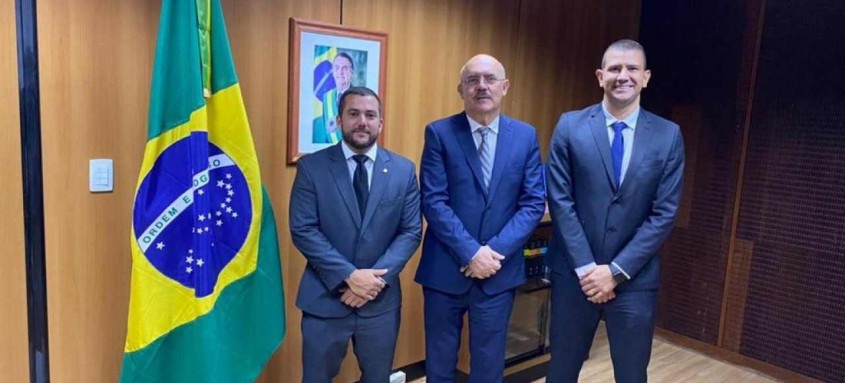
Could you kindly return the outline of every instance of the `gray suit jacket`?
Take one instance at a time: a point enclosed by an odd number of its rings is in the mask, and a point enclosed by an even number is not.
[[[421,236],[420,198],[414,163],[379,146],[373,169],[370,191],[365,213],[361,218],[347,164],[339,144],[299,159],[290,201],[289,221],[293,242],[308,261],[300,283],[296,304],[303,311],[313,315],[328,318],[344,317],[356,311],[340,301],[340,288],[345,286],[344,280],[356,269],[389,269],[384,278],[388,285],[375,299],[357,310],[358,315],[375,316],[401,307],[401,295],[398,274],[418,247]]]
[[[641,109],[638,121],[629,165],[621,187],[616,184],[605,117],[598,103],[583,110],[566,113],[561,116],[554,132],[549,153],[547,180],[549,204],[554,230],[546,262],[553,270],[566,275],[574,275],[574,269],[594,261],[598,264],[616,263],[633,278],[621,284],[616,290],[646,290],[657,289],[659,285],[659,259],[656,255],[661,245],[671,232],[680,202],[683,182],[684,152],[683,140],[678,125]]]

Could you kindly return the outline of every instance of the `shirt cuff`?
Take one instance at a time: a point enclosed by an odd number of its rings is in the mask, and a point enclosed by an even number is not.
[[[478,251],[476,251],[476,252],[470,260],[470,262],[465,265],[461,266],[460,269],[459,269],[461,273],[464,273],[467,269],[470,263],[477,257],[478,253]],[[479,249],[480,251],[481,247],[479,247]]]
[[[627,280],[629,280],[631,279],[630,275],[615,262],[611,262],[611,265],[617,269],[624,275]],[[616,274],[614,271],[613,274]]]
[[[575,269],[576,275],[577,273],[578,278],[581,278],[588,273],[598,265],[594,262],[592,262],[586,265],[582,266],[581,266]]]

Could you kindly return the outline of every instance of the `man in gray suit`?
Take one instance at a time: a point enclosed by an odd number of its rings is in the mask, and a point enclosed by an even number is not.
[[[300,283],[296,304],[303,312],[301,327],[303,338],[303,383],[329,383],[338,372],[351,338],[362,374],[361,382],[387,383],[392,365],[400,318],[401,296],[399,274],[420,243],[421,227],[420,199],[414,163],[377,145],[376,140],[383,126],[381,101],[372,90],[362,87],[352,87],[340,98],[337,124],[341,127],[343,140],[338,144],[299,159],[290,201],[289,221],[293,242],[308,261]]]
[[[604,54],[601,67],[596,72],[599,84],[604,91],[603,101],[583,110],[564,113],[557,124],[550,147],[548,163],[548,198],[554,233],[546,260],[552,271],[551,359],[547,379],[549,383],[576,382],[584,360],[590,348],[599,319],[604,313],[616,382],[646,382],[654,328],[654,317],[660,276],[658,250],[671,232],[681,199],[684,161],[684,146],[679,126],[640,108],[640,92],[647,86],[651,73],[646,68],[645,52],[640,44],[631,40],[621,40],[611,44]]]

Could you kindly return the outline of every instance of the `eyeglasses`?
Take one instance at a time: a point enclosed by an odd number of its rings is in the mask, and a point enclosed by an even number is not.
[[[486,85],[494,86],[505,80],[498,78],[493,75],[486,75],[484,76],[470,76],[464,79],[462,82],[465,86],[475,87],[481,84],[483,80]]]

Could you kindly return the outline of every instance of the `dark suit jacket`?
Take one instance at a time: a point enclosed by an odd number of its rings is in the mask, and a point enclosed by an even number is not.
[[[473,281],[460,272],[461,267],[468,264],[480,246],[485,244],[506,257],[502,262],[502,269],[490,278],[481,281],[482,289],[489,294],[495,294],[521,285],[525,282],[524,271],[523,247],[542,217],[545,207],[540,155],[535,129],[527,124],[500,114],[498,139],[489,190],[484,187],[481,166],[466,114],[462,113],[430,123],[426,128],[420,178],[423,213],[428,223],[421,259],[415,280],[424,286],[448,293],[459,294],[468,291]]]
[[[361,217],[347,165],[340,143],[299,159],[290,201],[289,221],[293,242],[308,262],[300,283],[296,304],[304,312],[321,317],[334,318],[347,316],[355,310],[341,302],[339,289],[345,285],[344,280],[356,269],[389,269],[384,278],[388,285],[375,299],[357,310],[360,316],[374,316],[398,308],[402,302],[398,274],[418,247],[421,236],[421,220],[419,204],[419,192],[414,163],[383,148],[378,147],[365,215]]]
[[[681,198],[684,161],[684,144],[678,125],[641,109],[637,123],[631,157],[621,188],[616,185],[610,150],[609,138],[601,105],[597,104],[583,110],[564,113],[557,124],[550,148],[547,173],[549,204],[554,231],[546,261],[550,268],[562,274],[574,273],[574,269],[594,261],[598,264],[616,263],[633,278],[619,285],[616,290],[651,290],[659,287],[659,248],[671,232]]]

